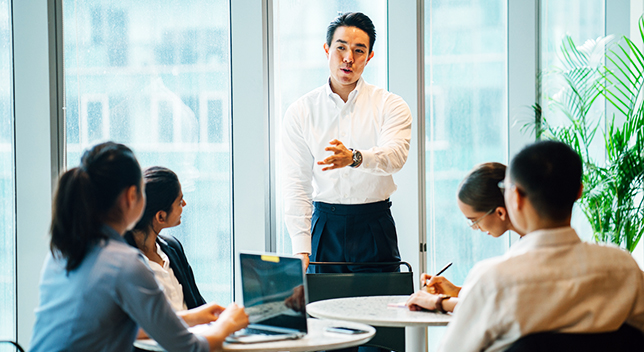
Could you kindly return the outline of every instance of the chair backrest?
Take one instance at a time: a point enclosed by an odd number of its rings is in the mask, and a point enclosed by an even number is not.
[[[545,332],[527,335],[516,341],[506,352],[564,352],[573,351],[596,352],[616,351],[625,352],[639,352],[644,351],[644,332],[624,323],[617,331],[602,333],[567,333]]]
[[[403,265],[408,268],[409,272],[381,272],[329,273],[306,273],[309,303],[326,299],[362,296],[405,295],[413,294],[413,273],[409,264],[401,261],[398,265]],[[373,346],[395,351],[405,351],[405,339],[404,328],[398,328],[376,327],[376,336],[365,345]],[[314,263],[309,265],[360,265],[360,263]],[[373,266],[373,263],[365,263],[365,265]]]
[[[363,296],[404,295],[409,295],[413,293],[413,273],[409,264],[405,262],[401,262],[397,265],[403,265],[408,268],[409,272],[376,272],[334,273],[307,273],[307,278],[308,296],[309,302],[313,302],[326,299],[337,298]],[[323,263],[313,262],[309,265],[336,265],[340,264],[351,265],[360,265],[360,263]]]
[[[0,344],[10,344],[14,346],[18,351],[23,352],[24,352],[24,350],[17,342],[6,340],[0,340]]]

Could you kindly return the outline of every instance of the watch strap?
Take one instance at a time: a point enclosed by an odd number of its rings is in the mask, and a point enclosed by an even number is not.
[[[351,152],[352,150],[352,160],[353,162],[349,166],[353,168],[358,167],[362,162],[362,153],[359,151],[352,148],[348,148]]]
[[[447,312],[444,308],[442,303],[443,303],[444,300],[447,300],[451,298],[451,296],[443,294],[439,294],[436,303],[436,309],[442,313],[446,314]]]

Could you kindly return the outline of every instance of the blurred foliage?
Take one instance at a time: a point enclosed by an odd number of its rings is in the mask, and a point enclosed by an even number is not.
[[[572,147],[582,158],[584,169],[583,179],[584,189],[580,201],[581,208],[589,221],[596,241],[613,243],[633,252],[644,231],[644,215],[642,191],[644,176],[644,95],[642,91],[644,80],[644,54],[627,36],[617,41],[611,36],[590,40],[578,47],[570,37],[566,35],[560,47],[561,67],[550,69],[545,75],[554,76],[562,83],[556,92],[550,95],[546,92],[549,111],[562,113],[568,120],[563,124],[550,124],[539,103],[532,106],[535,119],[523,129],[533,129],[537,139],[553,139],[561,141]],[[589,152],[593,141],[603,135],[603,144],[606,160],[596,161]],[[603,103],[605,98],[607,107],[612,106],[616,112],[608,116],[603,113],[604,109],[593,109],[594,104]],[[640,34],[644,42],[644,17],[639,20]]]

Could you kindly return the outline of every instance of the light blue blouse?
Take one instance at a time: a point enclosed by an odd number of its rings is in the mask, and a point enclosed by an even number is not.
[[[106,226],[102,229],[110,239],[93,247],[87,254],[80,266],[71,272],[65,272],[65,259],[54,259],[50,252],[44,264],[40,286],[40,303],[36,311],[36,319],[31,344],[31,352],[48,351],[132,351],[139,325],[167,351],[209,351],[209,345],[205,338],[188,332],[186,325],[172,310],[140,252],[127,244],[115,230]]]

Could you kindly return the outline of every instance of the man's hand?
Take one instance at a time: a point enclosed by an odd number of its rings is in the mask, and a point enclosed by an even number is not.
[[[302,259],[304,271],[306,271],[308,268],[310,260],[309,259],[309,254],[307,253],[298,253],[295,255],[299,257]]]
[[[461,288],[455,285],[448,280],[441,276],[433,276],[423,273],[421,276],[421,285],[422,289],[432,294],[445,294],[449,295],[453,297],[457,297],[460,292]]]
[[[326,158],[322,161],[317,162],[318,165],[332,165],[321,169],[324,171],[336,169],[345,167],[353,163],[353,152],[345,147],[341,141],[335,139],[329,142],[332,145],[327,147],[326,146],[325,151],[330,151],[334,153],[334,154]]]
[[[293,310],[294,311],[303,313],[304,308],[305,304],[304,290],[303,285],[299,285],[294,288],[292,295],[287,298],[284,302],[285,306]]]

